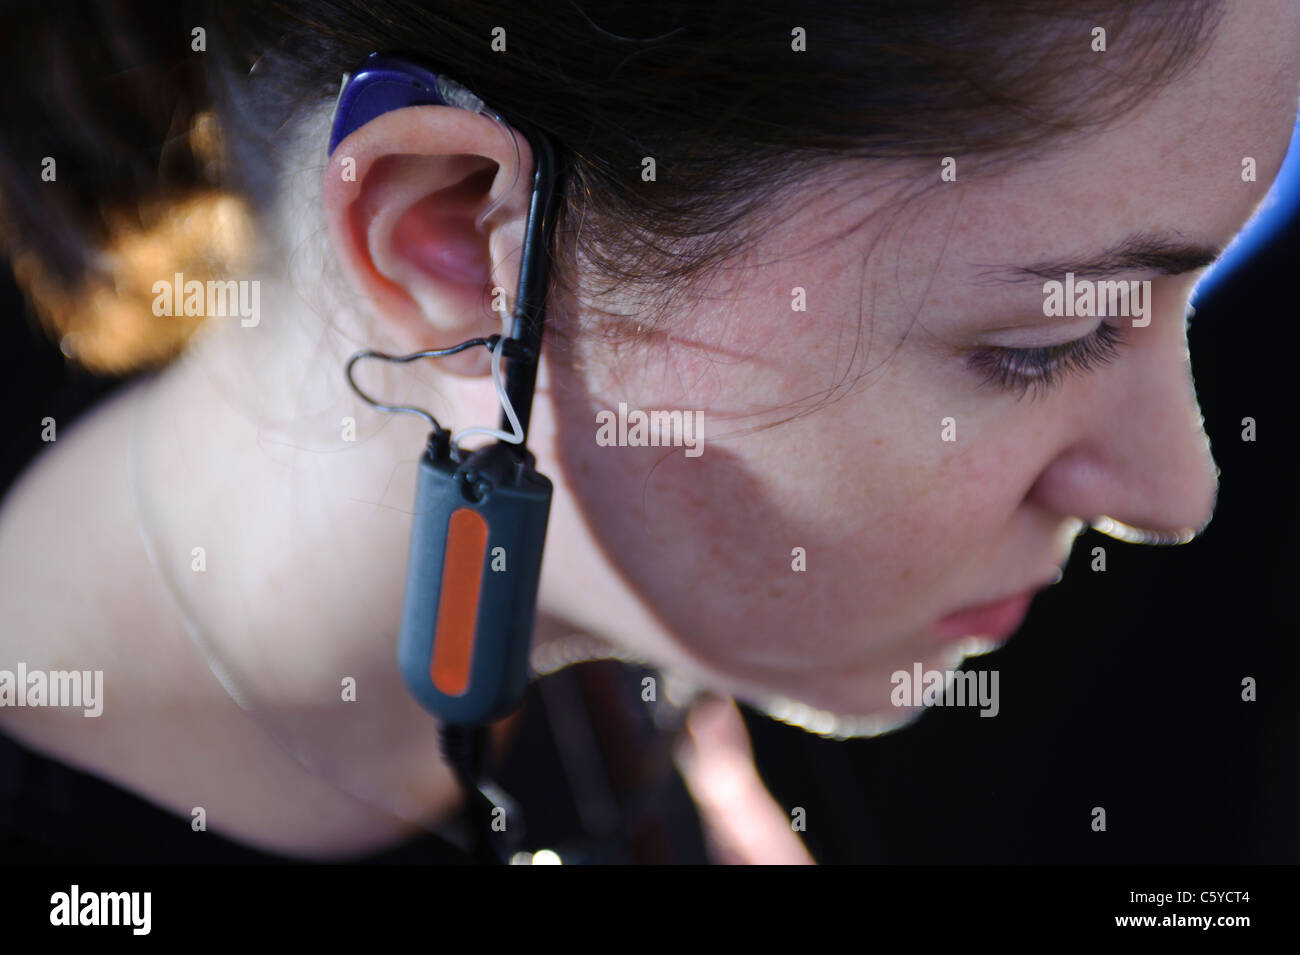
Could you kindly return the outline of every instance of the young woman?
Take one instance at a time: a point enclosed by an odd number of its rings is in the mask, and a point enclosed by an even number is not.
[[[346,387],[341,368],[358,348],[408,353],[498,331],[492,290],[513,294],[531,180],[532,151],[481,114],[432,105],[392,111],[326,150],[339,79],[374,51],[407,50],[437,64],[505,117],[524,118],[555,138],[565,178],[547,330],[529,444],[555,488],[538,604],[538,650],[577,635],[707,689],[831,733],[874,733],[918,712],[895,704],[895,671],[951,667],[977,638],[1010,637],[1033,593],[1055,581],[1078,531],[1095,522],[1124,540],[1186,542],[1211,520],[1217,482],[1188,367],[1184,315],[1192,283],[1251,214],[1280,166],[1296,112],[1300,8],[1284,0],[1231,3],[939,3],[855,4],[491,4],[307,3],[248,12],[237,5],[60,33],[30,24],[7,78],[30,70],[27,97],[6,105],[5,201],[17,264],[73,358],[102,365],[148,358],[187,330],[183,319],[148,313],[156,282],[215,275],[211,254],[234,258],[247,309],[209,316],[176,360],[65,430],[8,494],[0,518],[0,652],[30,669],[104,671],[104,715],[56,709],[0,709],[0,728],[30,746],[116,782],[187,818],[200,806],[214,831],[276,853],[337,859],[390,846],[455,811],[460,793],[433,751],[433,721],[407,696],[393,664],[422,424],[373,413]],[[483,355],[364,371],[368,392],[428,409],[455,428],[496,423],[500,408]],[[628,409],[676,411],[703,423],[696,448],[608,444],[599,423]],[[1133,291],[1124,314],[1053,313],[1047,284],[1121,281]],[[217,181],[244,206],[202,193]]]

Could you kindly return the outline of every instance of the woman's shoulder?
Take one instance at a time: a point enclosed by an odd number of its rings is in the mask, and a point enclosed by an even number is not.
[[[213,830],[270,851],[323,855],[376,851],[411,837],[415,827],[318,779],[265,733],[257,721],[231,698],[186,632],[185,623],[148,557],[132,503],[126,460],[136,388],[130,388],[93,409],[32,462],[3,501],[0,522],[0,671],[8,669],[29,702],[36,686],[45,685],[44,699],[31,706],[0,706],[0,729],[33,751],[124,787],[186,820],[202,808]],[[431,773],[426,765],[417,772],[419,798],[431,815],[450,815],[460,801],[450,772]],[[81,680],[102,690],[97,716],[50,694],[55,683]],[[137,387],[155,387],[155,378]]]

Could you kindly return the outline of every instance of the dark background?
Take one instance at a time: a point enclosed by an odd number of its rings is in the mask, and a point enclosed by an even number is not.
[[[1201,863],[1300,862],[1300,761],[1300,652],[1292,606],[1300,571],[1293,544],[1297,535],[1294,454],[1300,323],[1293,287],[1300,249],[1300,217],[1291,203],[1253,233],[1264,240],[1258,249],[1242,248],[1202,286],[1190,334],[1197,388],[1222,480],[1217,516],[1201,539],[1179,548],[1132,547],[1090,531],[1078,539],[1064,581],[1038,597],[1021,632],[1004,648],[973,665],[1000,671],[1000,715],[984,720],[974,708],[934,709],[908,729],[874,740],[829,741],[745,711],[760,770],[779,803],[806,808],[806,843],[820,862],[1036,862]],[[198,849],[188,826],[118,788],[41,758],[0,735],[0,861],[272,861],[212,835]],[[5,268],[0,287],[0,390],[6,412],[0,486],[5,489],[41,447],[39,420],[52,415],[62,426],[121,383],[76,372],[24,316],[27,308]],[[1107,572],[1091,572],[1091,550],[1098,544],[1107,550]],[[1258,682],[1258,702],[1241,701],[1241,680],[1250,675]],[[1093,806],[1106,808],[1107,832],[1091,831]],[[1257,420],[1256,442],[1241,441],[1241,418]],[[415,858],[413,851],[397,850],[374,861]]]

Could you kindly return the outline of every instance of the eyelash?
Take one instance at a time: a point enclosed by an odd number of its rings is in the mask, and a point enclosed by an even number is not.
[[[1123,336],[1118,326],[1102,323],[1094,332],[1083,338],[1053,346],[1023,349],[992,348],[979,351],[970,356],[969,363],[974,370],[985,372],[981,385],[992,384],[1005,391],[1017,393],[1017,398],[1021,398],[1032,389],[1035,397],[1050,391],[1069,373],[1086,373],[1113,361],[1118,355]]]

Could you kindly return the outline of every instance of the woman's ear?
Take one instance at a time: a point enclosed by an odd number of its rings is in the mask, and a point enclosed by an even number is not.
[[[334,253],[356,290],[368,300],[378,321],[408,351],[449,346],[465,339],[500,331],[501,315],[492,309],[502,300],[492,290],[504,288],[506,309],[513,309],[526,220],[532,189],[532,155],[525,136],[515,133],[513,145],[498,124],[488,117],[456,108],[430,105],[403,108],[377,117],[340,142],[329,160],[322,189],[325,215]],[[499,199],[499,204],[479,230],[475,220]]]

